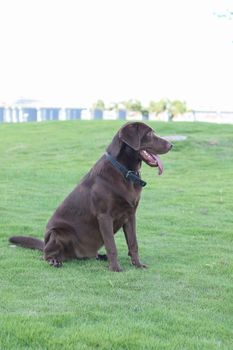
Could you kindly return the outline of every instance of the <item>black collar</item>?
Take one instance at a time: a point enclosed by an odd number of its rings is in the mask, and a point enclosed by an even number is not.
[[[116,169],[122,173],[125,179],[133,182],[138,184],[143,187],[146,186],[147,183],[141,179],[138,175],[138,172],[132,171],[133,170],[128,170],[126,167],[121,164],[114,158],[108,153],[106,151],[105,155],[106,157]]]

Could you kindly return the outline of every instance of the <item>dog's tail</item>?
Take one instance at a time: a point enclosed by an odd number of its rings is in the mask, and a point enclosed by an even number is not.
[[[13,236],[9,238],[9,241],[14,244],[18,245],[25,248],[36,249],[43,251],[44,247],[44,242],[41,240],[33,237],[19,236]]]

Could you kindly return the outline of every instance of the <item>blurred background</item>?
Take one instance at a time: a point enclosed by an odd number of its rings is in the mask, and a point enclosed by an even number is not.
[[[113,119],[205,120],[216,122],[233,122],[233,1],[225,0],[217,1],[169,0],[29,0],[0,0],[0,41],[1,45],[0,66],[0,122],[9,121],[29,121],[102,118]]]

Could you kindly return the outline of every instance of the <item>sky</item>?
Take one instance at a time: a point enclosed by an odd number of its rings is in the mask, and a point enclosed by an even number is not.
[[[186,101],[189,108],[209,110],[233,110],[233,19],[218,17],[213,13],[224,14],[229,10],[233,11],[233,0],[205,0],[201,1],[197,0],[0,0],[0,42],[1,46],[0,61],[0,103],[10,104],[18,98],[31,98],[58,105],[75,105],[81,107],[90,105],[98,99],[102,99],[107,103],[137,98],[145,104],[161,98],[179,99]]]

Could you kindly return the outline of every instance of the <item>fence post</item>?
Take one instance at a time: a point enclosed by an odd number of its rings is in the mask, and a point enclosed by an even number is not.
[[[95,119],[99,119],[97,120],[103,119],[103,110],[99,109],[95,109],[91,112],[93,113],[93,118]]]
[[[37,109],[35,108],[22,108],[22,112],[24,116],[25,115],[26,118],[25,118],[27,122],[36,122],[37,120]]]
[[[59,120],[59,113],[61,109],[62,108],[51,108],[50,120]]]
[[[126,118],[126,110],[124,109],[120,109],[118,112],[118,118],[121,120],[125,120]]]
[[[65,110],[66,120],[72,120],[81,119],[81,115],[82,109],[80,108],[66,108]]]
[[[4,107],[0,107],[0,123],[3,123],[4,122],[5,112],[5,108]]]

